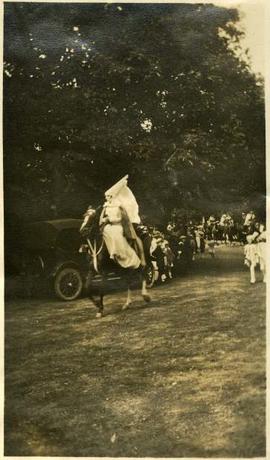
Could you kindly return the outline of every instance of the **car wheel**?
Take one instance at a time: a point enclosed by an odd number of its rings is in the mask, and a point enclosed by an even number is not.
[[[57,297],[63,300],[67,301],[74,300],[79,297],[82,291],[83,285],[82,277],[80,272],[77,268],[69,267],[59,271],[55,277],[54,282],[54,290]]]

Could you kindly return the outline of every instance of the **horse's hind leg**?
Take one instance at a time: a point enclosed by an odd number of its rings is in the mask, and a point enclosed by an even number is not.
[[[141,293],[143,298],[145,302],[149,302],[151,301],[151,297],[149,293],[148,292],[146,285],[146,279],[143,279],[142,282],[142,289]]]

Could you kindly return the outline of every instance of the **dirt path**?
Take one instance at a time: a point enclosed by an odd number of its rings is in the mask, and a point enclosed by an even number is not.
[[[52,456],[207,457],[248,457],[265,455],[265,285],[261,282],[250,286],[247,272],[243,267],[241,248],[219,248],[216,260],[204,257],[196,262],[190,274],[152,290],[153,302],[149,305],[143,304],[139,297],[129,311],[119,312],[124,299],[124,293],[114,294],[106,300],[106,316],[101,320],[95,319],[95,311],[86,298],[70,304],[49,300],[14,300],[6,303],[6,397],[5,420],[5,456]]]

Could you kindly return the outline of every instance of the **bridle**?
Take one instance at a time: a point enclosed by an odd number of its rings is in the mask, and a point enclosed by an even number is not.
[[[88,252],[92,258],[93,262],[93,265],[96,272],[99,273],[97,259],[98,256],[101,252],[104,246],[104,240],[102,237],[102,241],[100,246],[98,250],[97,247],[97,243],[95,238],[93,245],[91,242],[87,237],[88,248]]]
[[[102,240],[101,244],[99,248],[97,248],[97,243],[95,238],[93,245],[88,237],[86,239],[88,246],[88,253],[91,257],[93,261],[93,265],[94,269],[97,273],[99,273],[97,260],[98,256],[101,252],[104,246],[104,241],[103,237]],[[88,221],[91,214],[90,215],[88,211],[85,215],[85,218],[81,228],[82,231],[83,227],[88,225]]]

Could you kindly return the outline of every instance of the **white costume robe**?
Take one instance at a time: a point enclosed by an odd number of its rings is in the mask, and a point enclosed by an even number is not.
[[[104,205],[104,209],[101,215],[101,224],[103,218],[106,218],[110,221],[104,225],[103,231],[103,235],[110,257],[115,260],[118,264],[124,268],[132,268],[136,269],[140,266],[141,262],[135,251],[129,244],[126,238],[125,239],[122,223],[122,215],[120,207],[118,200],[114,199]]]
[[[266,262],[267,256],[266,237],[266,231],[263,231],[258,238],[257,249],[259,260],[260,268],[264,275],[264,281],[266,281]]]

